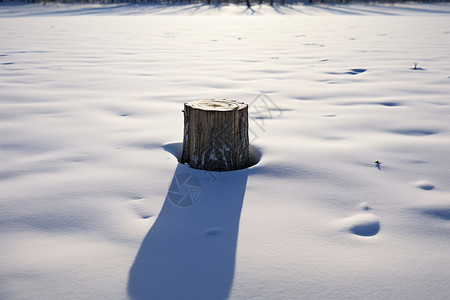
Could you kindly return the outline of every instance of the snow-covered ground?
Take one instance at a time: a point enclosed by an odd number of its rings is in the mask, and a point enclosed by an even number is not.
[[[450,4],[410,5],[371,5],[255,7],[253,12],[242,6],[209,7],[204,5],[157,6],[121,5],[48,5],[0,6],[0,299],[426,299],[447,299],[450,292],[450,111]],[[252,145],[263,154],[259,163],[246,170],[224,173],[203,172],[177,164],[176,156],[183,136],[183,102],[206,98],[230,98],[250,103]],[[183,208],[174,200],[189,194],[195,204]]]

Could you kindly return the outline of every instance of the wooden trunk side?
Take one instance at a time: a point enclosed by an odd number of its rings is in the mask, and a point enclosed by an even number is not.
[[[227,171],[240,169],[248,167],[249,161],[248,118],[248,107],[234,110],[222,111],[195,109],[186,104],[184,106],[184,132],[182,156],[180,162],[187,163],[193,168],[214,171]]]

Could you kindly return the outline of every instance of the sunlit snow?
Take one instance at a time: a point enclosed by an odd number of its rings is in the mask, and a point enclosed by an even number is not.
[[[255,5],[251,11],[242,6],[172,5],[0,5],[0,299],[447,299],[450,294],[450,121],[450,4],[332,5],[271,7]],[[196,170],[177,163],[183,132],[183,104],[187,101],[212,98],[242,101],[249,104],[252,167],[240,171],[219,173]]]

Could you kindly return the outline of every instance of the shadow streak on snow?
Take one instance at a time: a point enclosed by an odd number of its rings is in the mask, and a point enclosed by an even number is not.
[[[159,216],[144,239],[129,273],[128,293],[131,299],[139,300],[148,299],[228,299],[234,276],[236,249],[240,216],[248,175],[248,169],[221,173],[196,170],[182,164],[178,164],[169,190]],[[201,193],[198,200],[192,207],[177,207],[171,200],[174,183],[182,191],[182,183],[178,179],[187,177],[197,178],[196,185],[200,187]]]

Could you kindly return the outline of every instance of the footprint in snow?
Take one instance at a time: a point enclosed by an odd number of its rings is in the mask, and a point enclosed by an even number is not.
[[[145,220],[148,219],[152,218],[154,216],[148,208],[142,205],[133,205],[132,208],[133,212],[134,211],[138,218]]]
[[[401,134],[401,135],[418,136],[426,136],[433,135],[439,133],[439,131],[438,130],[430,129],[421,129],[413,128],[409,128],[407,129],[399,129],[391,130],[392,133]]]
[[[132,201],[130,205],[131,205],[132,209],[140,219],[148,219],[152,217],[153,217],[153,215],[143,203],[141,200],[145,198],[141,196],[136,194],[128,195],[128,199]]]
[[[352,69],[348,71],[347,74],[354,75],[355,75],[366,72],[368,70],[366,69]]]
[[[328,74],[335,75],[357,75],[363,73],[367,71],[367,69],[357,68],[353,69],[349,69],[348,71],[344,72],[328,72]]]
[[[400,102],[392,101],[387,101],[383,102],[378,102],[377,104],[381,105],[382,106],[393,107],[400,106],[401,104]]]
[[[380,228],[380,223],[378,217],[373,214],[369,213],[361,213],[349,217],[340,219],[336,221],[337,226],[341,229],[352,233],[355,235],[366,237],[375,236],[379,232]]]
[[[362,202],[361,204],[360,202],[359,208],[363,209],[361,210],[367,210],[365,211],[371,210],[371,208],[367,202]]]
[[[417,187],[424,190],[432,190],[436,187],[429,181],[425,180],[419,180],[421,181],[417,181],[413,184]]]
[[[148,219],[152,217],[152,215],[148,214],[140,214],[138,215],[142,218],[140,219]]]

